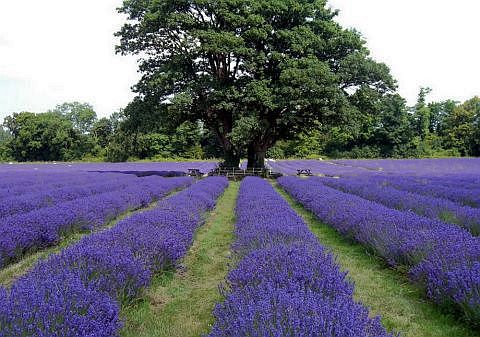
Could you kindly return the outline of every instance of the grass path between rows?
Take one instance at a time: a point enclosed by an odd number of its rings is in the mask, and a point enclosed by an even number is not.
[[[222,300],[218,287],[222,282],[227,274],[230,260],[230,247],[233,241],[233,231],[235,220],[234,210],[239,188],[239,182],[231,182],[223,194],[218,200],[215,208],[207,214],[205,224],[198,229],[193,244],[183,262],[183,269],[175,271],[164,272],[157,276],[141,300],[123,309],[123,316],[125,320],[125,326],[121,333],[122,337],[173,337],[199,337],[203,334],[208,333],[213,323],[212,311],[216,303]]]
[[[93,233],[105,230],[114,226],[120,221],[138,212],[142,212],[151,209],[156,205],[158,201],[154,201],[147,206],[127,211],[109,221],[103,226],[99,227],[93,231],[89,230],[88,231],[72,232],[62,237],[57,245],[45,248],[26,255],[16,262],[8,265],[0,270],[0,286],[9,287],[20,277],[26,273],[39,261],[46,258],[51,255],[59,252],[67,247],[72,245],[79,241],[84,237]],[[183,189],[175,189],[160,199],[167,198]]]
[[[68,235],[61,239],[60,243],[58,245],[41,250],[27,255],[18,261],[12,264],[7,265],[6,267],[0,270],[0,286],[6,287],[10,287],[14,282],[17,279],[23,275],[36,264],[39,260],[47,258],[50,255],[56,253],[72,244],[79,241],[81,238],[90,233],[91,232],[76,232]]]
[[[362,246],[345,239],[331,227],[321,222],[314,214],[307,210],[290,196],[278,185],[278,184],[273,183],[275,188],[289,203],[294,210],[302,217],[314,234],[318,237],[321,244],[335,254],[337,261],[344,270],[348,270],[349,278],[355,283],[355,299],[369,307],[372,314],[381,316],[383,325],[390,331],[400,332],[402,337],[480,337],[480,332],[476,332],[465,324],[448,315],[443,314],[434,304],[426,300],[420,289],[409,282],[406,276],[390,268],[379,258],[371,254]]]

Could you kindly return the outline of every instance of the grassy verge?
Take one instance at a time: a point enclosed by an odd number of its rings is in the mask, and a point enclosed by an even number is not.
[[[9,287],[13,284],[14,281],[23,275],[36,264],[39,260],[47,258],[49,255],[60,252],[63,249],[77,242],[85,236],[93,233],[96,231],[102,231],[112,227],[121,220],[137,212],[145,211],[154,207],[158,203],[155,201],[145,207],[125,212],[111,220],[107,222],[105,226],[100,227],[94,231],[71,232],[61,238],[59,243],[57,245],[40,250],[26,255],[16,262],[8,265],[0,270],[0,286]],[[174,191],[164,196],[167,197],[179,191],[180,189]]]
[[[58,245],[41,250],[31,254],[27,255],[18,261],[12,264],[7,265],[7,266],[0,270],[0,286],[9,287],[13,284],[14,281],[23,275],[31,268],[41,259],[45,259],[47,257],[51,254],[58,252],[64,248],[80,240],[84,236],[91,232],[82,232],[78,233],[73,233],[68,235],[63,238]]]
[[[123,309],[125,325],[121,335],[125,337],[167,336],[184,337],[191,336],[199,337],[203,333],[207,333],[213,321],[212,311],[216,303],[222,300],[218,290],[218,286],[227,274],[230,252],[229,248],[233,240],[233,228],[235,221],[234,209],[239,187],[239,182],[231,182],[229,186],[219,199],[214,210],[207,215],[206,222],[197,232],[194,243],[183,262],[183,267],[179,272],[171,271],[162,273],[158,275],[141,300]]]
[[[348,270],[349,277],[355,284],[355,298],[371,309],[372,314],[382,316],[382,322],[387,329],[401,332],[401,337],[478,337],[480,334],[454,318],[441,312],[436,306],[425,299],[422,291],[410,283],[405,276],[387,267],[381,259],[372,255],[362,246],[345,239],[331,227],[324,224],[312,213],[307,210],[286,193],[279,185],[273,184],[278,192],[289,202],[292,207],[305,221],[323,245],[336,255],[338,262],[344,270]]]

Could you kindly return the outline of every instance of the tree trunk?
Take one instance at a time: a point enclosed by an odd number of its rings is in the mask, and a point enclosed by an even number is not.
[[[247,168],[251,168],[254,166],[252,166],[255,160],[255,152],[253,144],[249,144],[247,150]]]
[[[240,163],[240,157],[236,154],[234,150],[230,149],[228,149],[224,147],[224,161],[222,165],[226,168],[238,168]]]
[[[240,163],[240,156],[233,145],[230,141],[226,136],[226,133],[221,130],[217,127],[212,129],[215,133],[224,152],[223,161],[220,165],[226,168],[238,168]],[[224,129],[232,129],[228,127],[223,126]]]
[[[254,144],[250,144],[248,147],[248,161],[247,168],[264,168],[265,166],[266,147],[262,144],[263,145]]]

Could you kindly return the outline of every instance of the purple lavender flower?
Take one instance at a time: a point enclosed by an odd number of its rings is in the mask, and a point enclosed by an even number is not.
[[[235,259],[238,263],[235,269],[231,270],[226,279],[226,288],[222,289],[225,301],[217,305],[214,311],[216,320],[209,337],[278,336],[286,337],[309,336],[357,336],[390,336],[381,325],[379,318],[369,318],[368,309],[353,300],[353,285],[346,280],[346,273],[341,272],[332,255],[326,252],[301,218],[292,210],[284,199],[274,191],[271,185],[259,178],[247,177],[242,183],[236,209],[237,216],[236,241],[233,246]]]
[[[160,202],[156,208],[124,219],[113,228],[87,236],[74,245],[38,264],[27,274],[14,283],[10,291],[0,288],[0,337],[27,336],[118,336],[122,324],[119,315],[120,304],[136,297],[150,283],[152,275],[167,266],[175,266],[187,251],[193,240],[194,231],[202,224],[202,213],[211,208],[228,183],[224,177],[208,178],[173,196]]]
[[[450,305],[454,304],[465,316],[476,325],[480,320],[480,238],[474,237],[467,231],[459,227],[419,216],[410,211],[404,212],[388,208],[377,203],[325,186],[321,180],[315,178],[306,180],[293,177],[283,177],[278,180],[283,188],[307,208],[342,234],[355,240],[372,249],[392,265],[404,265],[410,270],[409,274],[412,280],[417,282],[425,288],[428,296],[441,304]]]
[[[113,190],[61,203],[29,212],[23,213],[0,219],[0,267],[14,261],[27,252],[56,244],[64,233],[77,230],[94,229],[101,226],[111,219],[128,210],[144,206],[171,191],[178,188],[184,187],[192,183],[193,179],[188,177],[174,178],[164,178],[152,176],[151,177],[128,179],[129,183],[118,190],[112,185]]]
[[[388,207],[406,211],[411,210],[420,215],[433,219],[449,223],[457,224],[465,228],[475,235],[480,235],[480,209],[462,205],[446,199],[432,197],[427,195],[423,195],[391,187],[381,179],[377,177],[367,176],[363,176],[362,179],[352,178],[332,179],[324,178],[320,181],[326,185],[348,193],[354,194],[366,199],[380,203]],[[398,180],[395,184],[399,184]]]

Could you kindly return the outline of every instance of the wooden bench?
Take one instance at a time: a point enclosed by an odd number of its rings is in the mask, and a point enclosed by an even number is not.
[[[310,169],[297,169],[297,176],[304,175],[308,176],[312,176],[313,175]]]
[[[228,168],[222,167],[224,168],[217,168],[213,170],[209,173],[210,176],[215,175],[221,175],[225,176],[229,179],[240,180],[247,176],[257,176],[267,178],[278,178],[282,174],[272,172],[270,169],[252,168],[245,169],[235,168]]]
[[[192,169],[188,169],[188,174],[189,176],[193,176],[196,177],[204,175],[200,172],[200,170],[196,168],[190,168]]]

